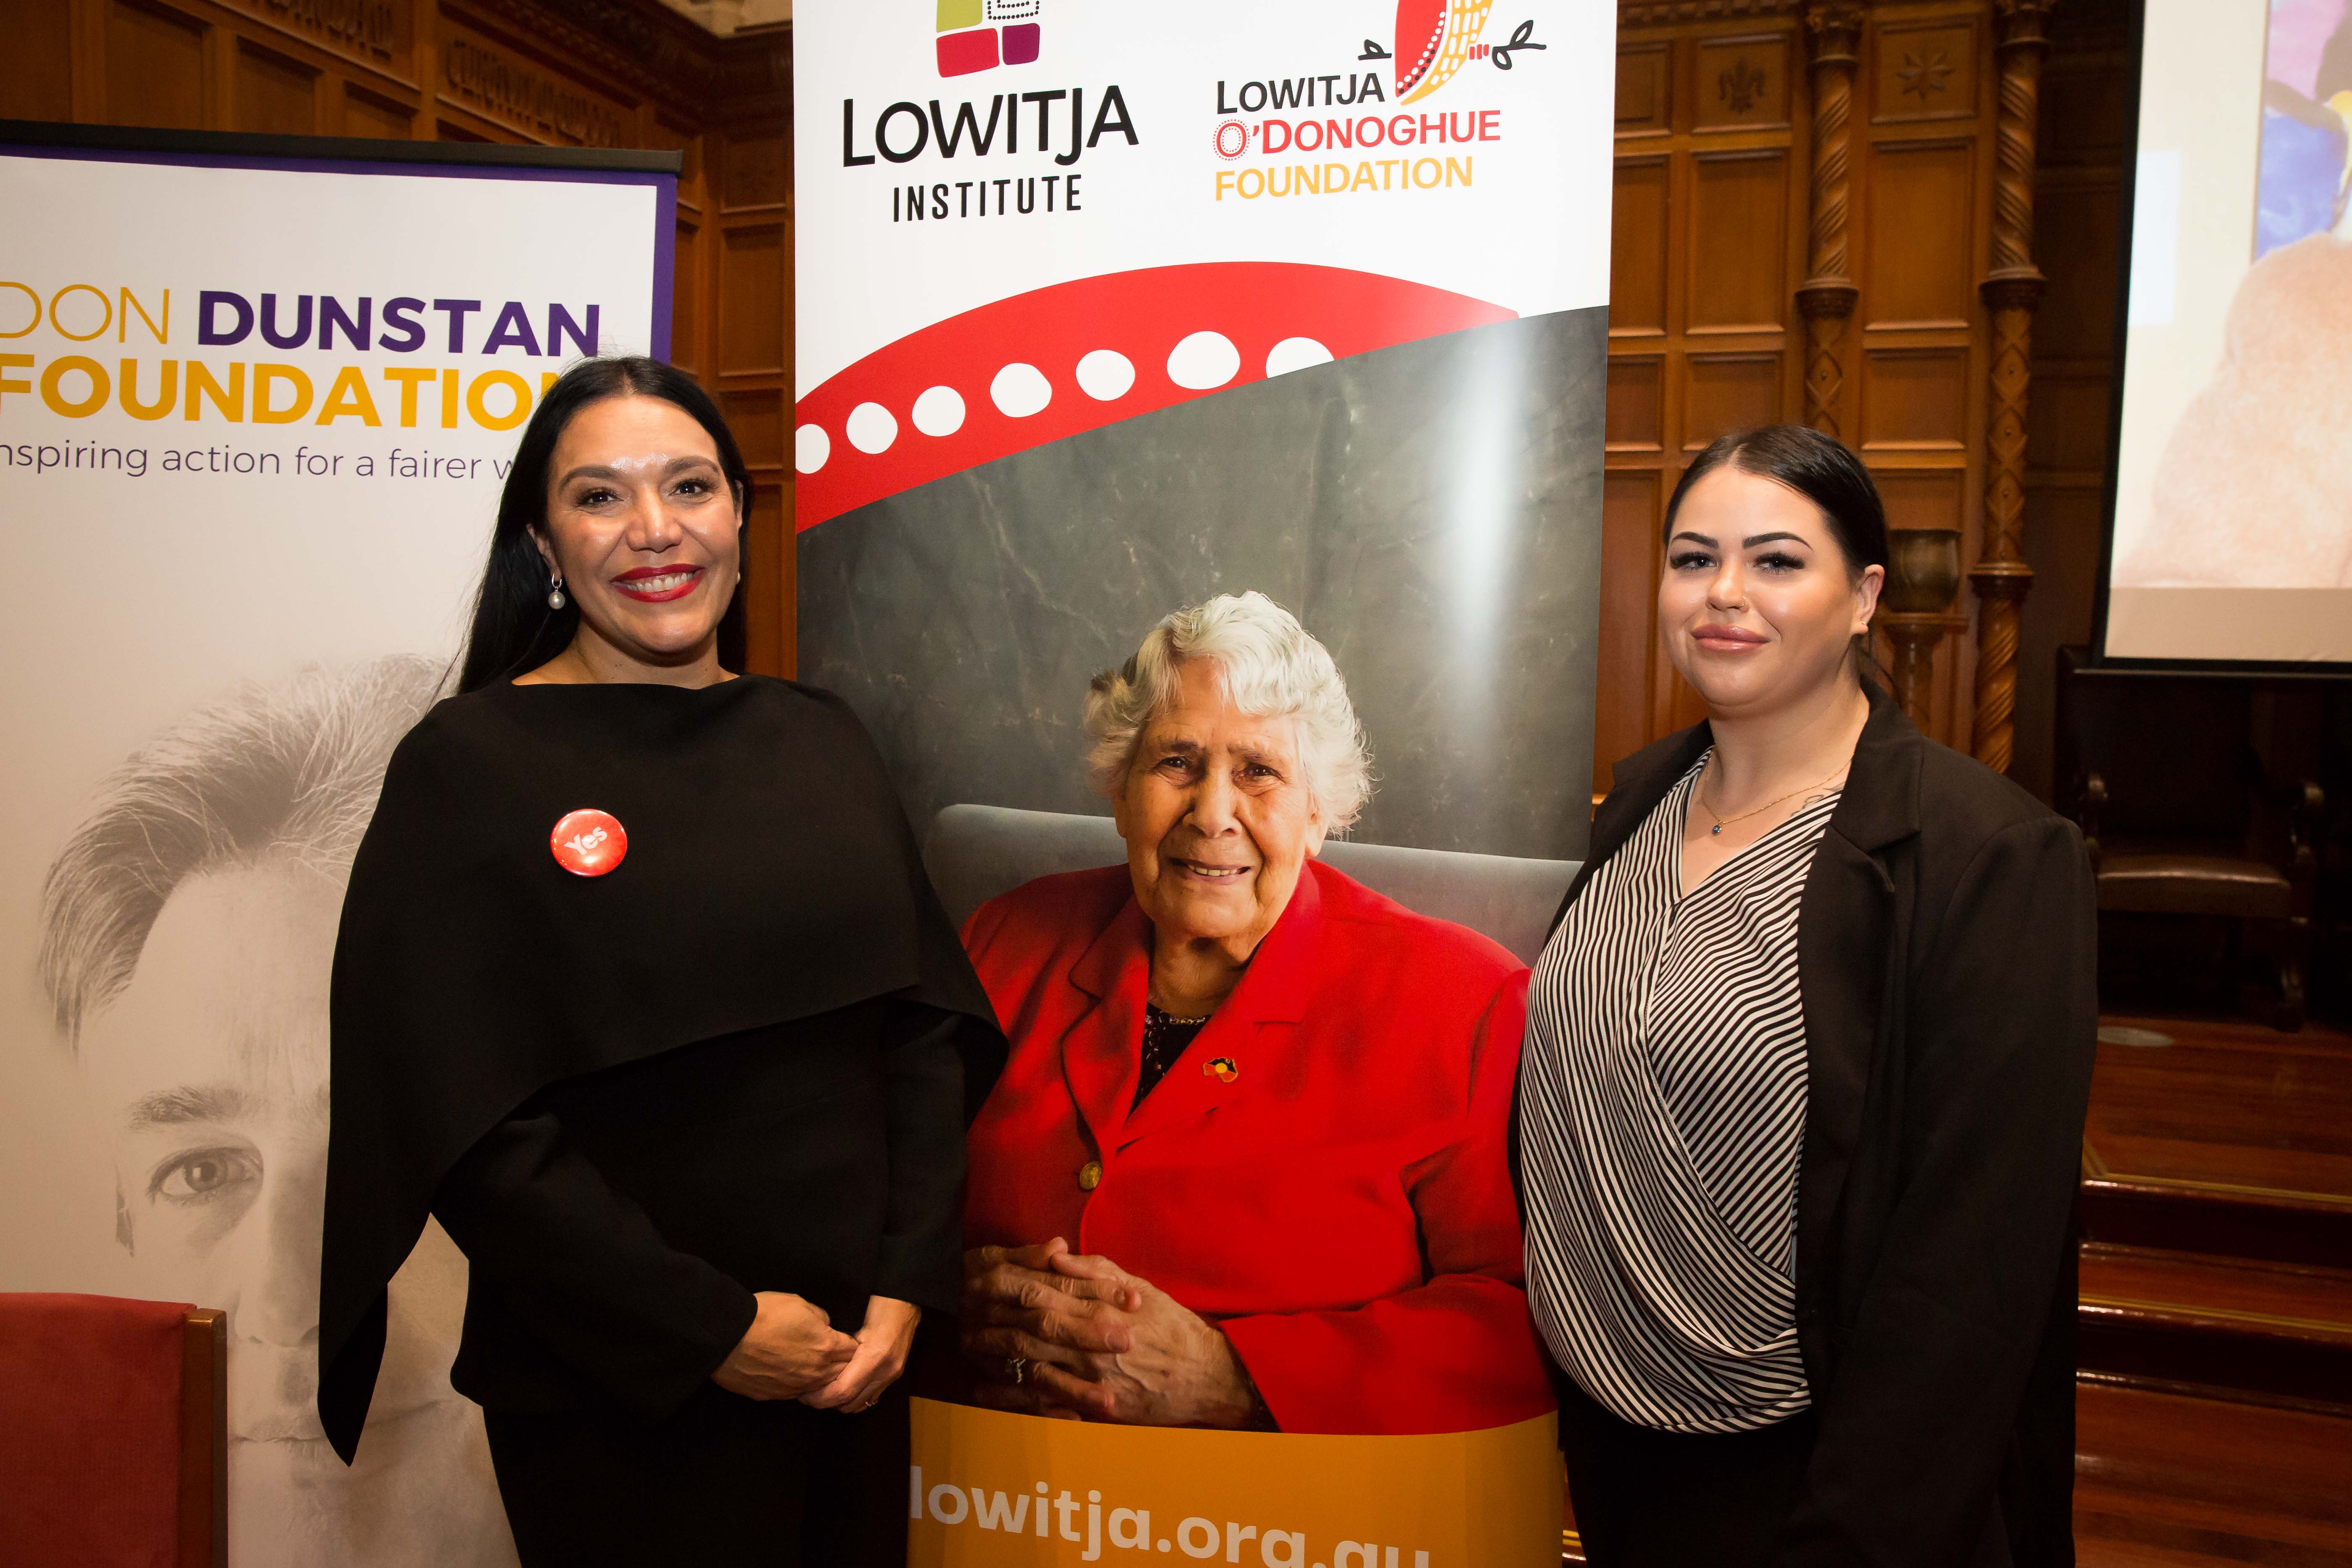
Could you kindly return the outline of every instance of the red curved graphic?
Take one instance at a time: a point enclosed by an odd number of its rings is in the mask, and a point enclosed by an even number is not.
[[[803,531],[866,503],[1007,455],[1266,376],[1269,353],[1293,340],[1308,339],[1334,359],[1517,317],[1509,309],[1433,287],[1344,268],[1286,263],[1231,262],[1150,268],[1073,280],[987,304],[900,338],[834,375],[797,403],[796,523]],[[1097,354],[1124,357],[1133,380],[1115,395],[1095,396],[1081,384],[1079,362]],[[1045,406],[1018,416],[997,406],[991,391],[1007,366],[1034,367],[1007,378],[1007,391],[1046,389]],[[1171,355],[1188,343],[1192,357],[1183,385],[1171,374]],[[941,410],[961,401],[961,424],[940,435]],[[1236,355],[1239,365],[1215,385],[1198,384]],[[1322,357],[1293,343],[1285,359]],[[1090,377],[1097,393],[1109,390],[1098,373]]]
[[[1400,101],[1425,77],[1437,61],[1448,17],[1448,0],[1398,0],[1393,43],[1396,95]]]

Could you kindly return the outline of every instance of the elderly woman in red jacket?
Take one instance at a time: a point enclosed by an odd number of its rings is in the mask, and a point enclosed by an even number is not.
[[[1121,670],[1097,678],[1086,706],[1092,772],[1128,847],[1128,865],[1041,879],[981,908],[963,941],[1013,1045],[1010,1062],[970,1133],[964,1338],[984,1405],[1120,1423],[1335,1433],[1443,1432],[1505,1425],[1546,1412],[1552,1402],[1527,1307],[1504,1138],[1524,1018],[1525,966],[1474,931],[1414,914],[1318,862],[1323,838],[1352,822],[1369,792],[1369,757],[1342,680],[1327,650],[1272,600],[1249,592],[1168,616]]]

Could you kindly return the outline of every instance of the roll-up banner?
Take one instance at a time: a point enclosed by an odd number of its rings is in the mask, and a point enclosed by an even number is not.
[[[1580,858],[1590,819],[1611,184],[1614,7],[1604,0],[1217,0],[1181,7],[1095,0],[802,0],[795,12],[799,672],[848,698],[875,732],[918,825],[958,802],[1106,815],[1087,784],[1081,716],[1090,677],[1121,664],[1164,614],[1220,594],[1258,589],[1292,611],[1333,653],[1367,735],[1379,784],[1354,833],[1375,843],[1533,858]],[[1267,1432],[1077,1424],[919,1399],[908,1501],[913,1563],[925,1565],[1198,1560],[1295,1568],[1432,1568],[1557,1562],[1560,1485],[1549,1415],[1435,1431],[1407,1399]],[[1237,1262],[1204,1313],[1300,1313],[1296,1345],[1372,1344],[1413,1302],[1362,1298],[1352,1268],[1265,1300]],[[1234,1232],[1297,1220],[1306,1188],[1254,1200]],[[1326,1183],[1297,1148],[1269,1149],[1268,1184]],[[1120,1173],[1091,1163],[1076,1178],[1098,1208]]]
[[[314,1410],[318,1252],[327,1141],[327,978],[344,881],[391,747],[435,698],[458,647],[518,429],[554,373],[583,353],[667,353],[677,156],[0,125],[0,522],[19,568],[41,578],[0,622],[12,698],[0,792],[12,852],[1,860],[0,1288],[174,1300],[228,1310],[229,1546],[234,1567],[512,1563],[478,1411],[448,1385],[466,1281],[463,1258],[435,1226],[393,1286],[385,1373],[353,1468],[330,1451]]]
[[[1590,816],[1613,99],[1613,8],[1603,0],[1350,0],[1141,5],[1108,0],[807,0],[795,13],[799,672],[848,698],[877,731],[919,823],[954,802],[1099,812],[1081,768],[1080,705],[1090,676],[1124,659],[1161,614],[1221,592],[1259,589],[1296,613],[1335,655],[1369,733],[1381,784],[1357,830],[1367,841],[1530,857],[1580,857]]]

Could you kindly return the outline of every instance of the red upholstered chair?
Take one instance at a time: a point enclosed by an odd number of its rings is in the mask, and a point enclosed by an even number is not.
[[[77,1568],[226,1568],[226,1313],[179,1304],[64,1294],[0,1294],[0,1554],[8,1563],[73,1565]]]

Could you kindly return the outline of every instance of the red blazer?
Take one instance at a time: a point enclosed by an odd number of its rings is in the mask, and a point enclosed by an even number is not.
[[[966,1245],[1023,1245],[1064,1236],[1077,1251],[1105,1255],[1223,1328],[1285,1431],[1367,1434],[1474,1430],[1529,1418],[1553,1406],[1522,1286],[1521,1237],[1506,1155],[1506,1131],[1523,1026],[1527,969],[1496,943],[1461,927],[1418,915],[1313,860],[1234,993],[1134,1114],[1151,934],[1123,866],[1042,878],[982,907],[962,938],[1012,1043],[1012,1058],[971,1131]],[[1090,1162],[1102,1167],[1091,1192],[1079,1180]],[[1208,1069],[1223,1058],[1232,1079]]]

